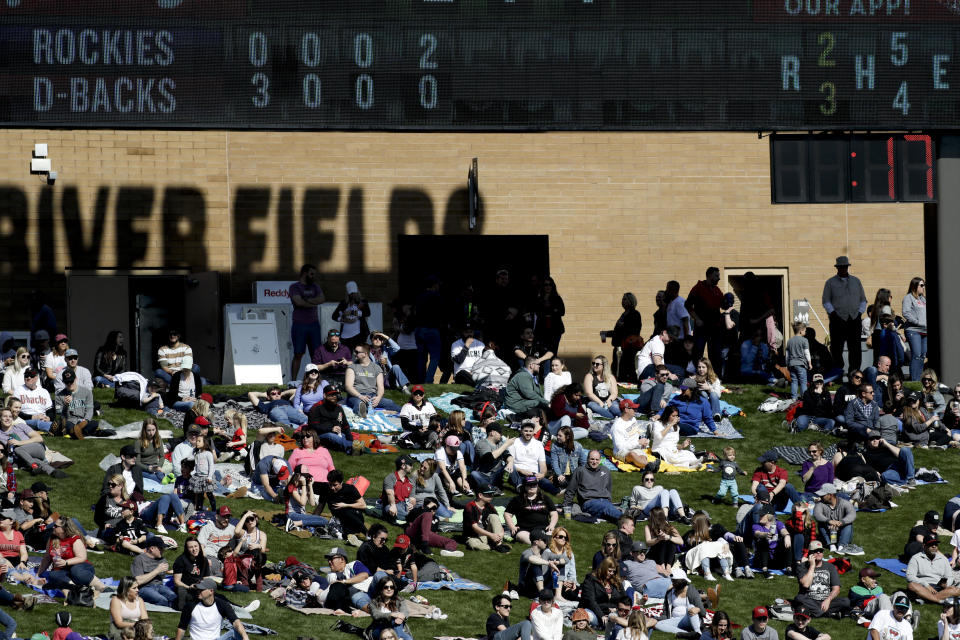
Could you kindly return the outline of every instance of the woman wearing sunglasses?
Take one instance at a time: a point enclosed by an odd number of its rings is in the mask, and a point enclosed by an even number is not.
[[[576,564],[570,534],[563,526],[555,528],[550,538],[547,548],[543,551],[542,556],[545,560],[554,562],[560,570],[556,576],[557,583],[555,589],[556,593],[564,599],[575,601],[579,600]]]

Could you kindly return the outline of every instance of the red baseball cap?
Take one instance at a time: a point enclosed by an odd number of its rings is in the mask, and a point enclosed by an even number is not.
[[[198,397],[203,400],[204,400],[212,405],[214,400],[212,395],[208,393],[203,393]]]
[[[769,618],[769,614],[767,608],[763,606],[758,606],[753,609],[752,616],[754,619],[761,618]]]
[[[209,420],[205,417],[203,416],[199,416],[194,420],[194,424],[204,426],[209,426],[210,424]]]
[[[634,409],[639,408],[639,405],[626,398],[625,398],[620,401],[619,406],[622,411],[628,407]]]
[[[410,539],[407,535],[401,534],[397,536],[395,541],[394,548],[407,549],[411,543]]]
[[[217,513],[221,516],[229,516],[231,515],[231,511],[229,507],[225,505],[220,507]]]
[[[423,386],[421,385],[414,385],[410,390],[411,395],[414,393],[418,392],[423,393],[425,394],[425,390]]]

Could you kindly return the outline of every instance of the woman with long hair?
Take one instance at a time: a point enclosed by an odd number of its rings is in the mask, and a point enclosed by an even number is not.
[[[923,398],[922,401],[928,413],[932,415],[936,415],[942,418],[946,409],[946,403],[944,398],[938,387],[938,378],[936,372],[931,368],[925,368],[921,374],[921,381]]]
[[[937,429],[939,419],[937,415],[928,413],[920,403],[920,394],[911,393],[905,397],[902,412],[902,432],[899,439],[904,442],[923,448],[928,448],[931,443],[939,445],[945,444],[951,440],[951,433],[943,429]]]
[[[960,637],[960,604],[955,599],[944,604],[937,625],[937,640],[950,640]]]
[[[722,393],[723,387],[719,378],[714,369],[712,364],[708,358],[702,357],[697,362],[697,366],[695,380],[697,384],[697,389],[701,396],[709,402],[713,418],[715,422],[723,418],[720,409],[720,394]]]
[[[709,520],[705,513],[696,513],[691,520],[692,528],[683,536],[684,544],[687,549],[684,559],[687,571],[701,571],[705,580],[711,582],[715,580],[710,567],[715,562],[719,565],[723,578],[732,582],[733,578],[730,572],[730,567],[734,559],[727,542],[723,539],[715,540],[711,534]]]
[[[380,640],[385,629],[392,629],[401,640],[413,640],[413,637],[407,625],[409,611],[406,601],[399,597],[399,589],[396,581],[391,575],[383,578],[375,585],[370,610],[372,621],[369,630],[374,640]]]
[[[869,314],[869,330],[868,335],[872,336],[871,344],[877,345],[877,335],[881,329],[880,317],[884,315],[894,316],[891,304],[892,300],[892,292],[886,288],[879,288],[876,293],[874,302],[871,306],[871,310]],[[874,357],[874,366],[876,366],[876,357]]]
[[[618,561],[611,557],[607,557],[590,573],[586,576],[582,584],[580,606],[587,610],[591,626],[602,629],[606,627],[608,616],[616,610],[616,602],[625,595],[623,584],[618,572]]]
[[[693,452],[687,450],[691,443],[688,437],[681,445],[679,438],[681,431],[679,409],[676,405],[671,404],[663,409],[658,420],[654,421],[651,427],[652,440],[651,445],[652,452],[658,454],[662,460],[672,465],[693,468],[698,468],[702,463],[701,459]]]
[[[536,476],[526,476],[517,496],[511,499],[505,509],[504,516],[506,528],[514,539],[528,545],[531,544],[530,532],[536,529],[543,529],[549,537],[552,533],[558,521],[558,514],[555,508],[553,501],[542,493],[537,480]]]
[[[182,610],[188,602],[196,599],[196,594],[192,589],[200,580],[212,574],[210,563],[204,554],[197,537],[191,535],[184,540],[183,552],[173,563],[173,580],[177,595],[177,610]]]
[[[653,471],[645,470],[642,475],[642,484],[633,487],[629,503],[630,509],[640,509],[645,516],[649,515],[654,508],[661,508],[673,519],[686,525],[691,523],[679,494],[676,489],[669,489],[655,484],[656,477]]]
[[[259,518],[255,513],[248,511],[243,514],[234,531],[234,538],[235,544],[232,556],[228,557],[224,565],[224,586],[234,585],[239,582],[258,591],[262,591],[262,568],[266,562],[267,544],[267,535],[258,528]],[[255,586],[251,581],[255,575]]]
[[[664,598],[662,617],[656,622],[655,629],[663,633],[678,635],[685,632],[690,633],[695,637],[701,633],[702,620],[706,612],[697,589],[691,587],[690,581],[683,569],[675,568],[671,574],[672,587],[668,590]]]
[[[151,620],[147,619],[143,619],[136,622],[134,626],[134,640],[153,640],[155,636],[154,635],[153,624]]]
[[[62,517],[53,523],[51,534],[44,554],[37,571],[37,576],[47,578],[46,587],[66,591],[73,589],[90,587],[101,592],[105,586],[95,576],[94,566],[87,560],[87,549],[83,534],[71,520]]]
[[[578,583],[575,557],[572,547],[572,543],[569,531],[565,527],[559,526],[552,531],[548,546],[541,554],[546,561],[554,561],[560,569],[557,577],[558,581],[557,589],[562,597],[569,600],[577,601]]]
[[[114,388],[116,374],[127,371],[127,353],[124,347],[124,334],[120,330],[109,331],[103,345],[96,350],[94,362],[93,380],[96,386]]]
[[[309,427],[303,429],[299,435],[298,446],[291,454],[287,464],[293,470],[303,465],[304,473],[312,478],[312,493],[316,498],[316,504],[322,510],[323,506],[327,504],[330,492],[328,474],[335,469],[330,452],[322,446],[318,435],[313,428]]]
[[[154,480],[158,482],[162,481],[166,474],[162,471],[162,465],[165,460],[166,449],[157,424],[156,418],[148,415],[143,421],[139,436],[134,445],[137,456],[137,463],[142,469],[143,476]]]
[[[444,488],[438,469],[438,463],[436,459],[431,458],[421,462],[419,467],[412,477],[412,482],[416,503],[415,507],[422,507],[427,497],[434,497],[440,505],[436,516],[445,519],[452,517],[454,513],[450,506],[449,498]]]
[[[621,629],[616,637],[616,640],[648,640],[648,631],[646,615],[643,610],[635,610],[630,613],[627,622],[627,626]]]
[[[472,440],[472,435],[471,430],[466,428],[467,423],[466,419],[466,415],[464,411],[458,409],[450,412],[446,428],[441,434],[440,439],[441,442],[445,441],[446,437],[450,435],[455,435],[460,441],[459,449],[463,455],[466,466],[472,468],[475,455],[475,446]]]
[[[0,512],[0,562],[6,565],[8,570],[16,568],[24,569],[27,567],[28,555],[27,547],[23,534],[15,528],[15,523],[9,511]]]
[[[568,426],[563,426],[558,431],[550,451],[550,470],[553,475],[552,482],[559,488],[564,488],[569,482],[570,478],[577,468],[584,465],[586,461],[587,453],[583,448],[574,438],[573,430]]]
[[[3,373],[2,389],[5,395],[9,396],[13,394],[18,388],[24,384],[24,372],[30,365],[30,351],[25,347],[19,347],[16,352],[15,360],[12,366],[6,368]]]
[[[114,526],[122,518],[122,504],[130,498],[126,488],[126,483],[122,475],[116,474],[108,478],[107,491],[100,496],[94,508],[94,521],[99,526],[96,536],[110,543],[114,538],[113,530]]]
[[[324,389],[327,383],[321,379],[320,372],[316,364],[311,363],[306,365],[303,381],[297,389],[292,402],[294,407],[306,415],[315,403],[323,403]]]
[[[902,313],[905,321],[904,332],[911,351],[910,372],[911,380],[917,381],[921,376],[927,353],[927,320],[926,316],[927,304],[925,281],[919,277],[913,277],[908,286],[908,291],[902,301]]]
[[[288,522],[287,529],[294,528],[326,526],[329,520],[319,515],[312,515],[308,511],[313,509],[316,502],[314,495],[314,484],[313,479],[308,470],[301,465],[297,465],[294,472],[285,488],[285,494],[286,514]]]
[[[116,592],[110,600],[109,610],[110,614],[110,624],[108,636],[110,640],[123,640],[123,629],[134,628],[137,622],[148,618],[144,600],[139,595],[139,585],[136,579],[131,576],[121,578]]]
[[[646,543],[648,547],[647,558],[654,561],[663,573],[668,572],[674,563],[677,551],[677,545],[683,544],[683,539],[676,528],[668,522],[666,514],[661,508],[655,508],[650,513],[648,523],[644,525],[644,534]]]
[[[608,359],[602,355],[597,355],[592,358],[590,371],[585,374],[582,385],[583,392],[587,400],[587,407],[595,414],[608,419],[613,419],[620,416],[618,385],[617,381],[609,367]]]
[[[710,624],[701,636],[700,640],[733,640],[733,635],[732,624],[729,615],[724,611],[716,611]]]
[[[575,439],[581,439],[587,437],[590,425],[588,415],[583,400],[583,387],[578,382],[573,382],[555,393],[550,403],[548,430],[551,435],[555,435],[561,426],[570,426],[573,430]]]
[[[550,369],[544,378],[543,387],[543,398],[549,402],[553,397],[557,390],[572,383],[572,378],[571,374],[567,369],[564,360],[558,357],[553,357],[550,362]]]
[[[592,559],[592,569],[596,569],[605,558],[611,558],[619,562],[625,553],[620,546],[620,538],[617,531],[608,531],[603,536],[601,542],[601,547],[594,555]]]

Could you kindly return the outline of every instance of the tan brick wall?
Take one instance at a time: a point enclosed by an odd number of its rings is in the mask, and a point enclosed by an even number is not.
[[[551,269],[568,306],[564,351],[585,354],[600,347],[597,332],[614,324],[624,290],[636,292],[648,328],[654,292],[675,277],[685,293],[708,267],[789,267],[790,295],[818,301],[836,255],[849,254],[870,298],[880,285],[893,289],[898,304],[911,276],[924,274],[921,205],[770,205],[768,141],[749,134],[677,133],[429,134],[182,131],[0,131],[0,223],[3,311],[22,327],[22,314],[16,310],[24,291],[39,284],[62,294],[64,267],[190,266],[232,272],[230,297],[245,300],[251,280],[292,277],[305,259],[318,263],[327,290],[338,296],[346,279],[357,279],[370,297],[390,300],[396,289],[389,206],[394,189],[422,190],[433,206],[410,211],[406,231],[415,233],[418,221],[443,230],[448,197],[463,186],[470,158],[479,157],[485,234],[550,234]],[[28,172],[33,143],[46,142],[59,179],[53,188]]]

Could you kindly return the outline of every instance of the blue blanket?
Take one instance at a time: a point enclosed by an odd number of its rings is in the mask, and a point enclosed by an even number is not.
[[[440,396],[432,397],[428,398],[428,400],[439,412],[443,412],[447,414],[455,410],[462,410],[462,407],[453,404],[452,400],[457,398],[463,394],[455,392],[447,392]]]
[[[906,579],[906,571],[907,565],[901,562],[896,558],[876,558],[867,562],[869,564],[873,564],[877,566]]]
[[[381,410],[375,410],[365,418],[356,417],[351,423],[351,429],[356,432],[375,433],[402,433],[399,418],[392,419],[388,418]]]
[[[476,582],[465,579],[454,573],[454,580],[450,581],[417,582],[417,590],[434,590],[447,589],[455,591],[468,590],[472,591],[481,590],[490,590],[490,587],[484,585]]]

